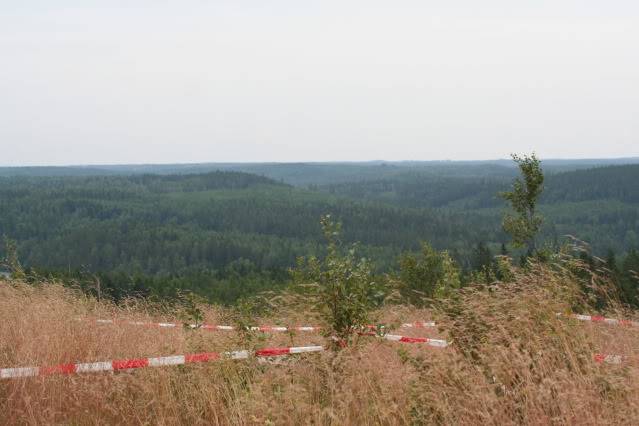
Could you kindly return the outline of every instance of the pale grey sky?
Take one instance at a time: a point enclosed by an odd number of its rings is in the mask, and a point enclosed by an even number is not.
[[[504,158],[511,152],[536,151],[541,157],[569,158],[639,156],[639,3],[635,0],[453,0],[449,1],[309,0],[102,0],[0,0],[0,165],[37,165],[235,161],[419,160]]]

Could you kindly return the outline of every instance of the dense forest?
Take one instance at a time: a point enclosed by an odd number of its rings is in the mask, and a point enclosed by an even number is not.
[[[418,251],[424,240],[437,250],[447,250],[466,275],[486,263],[485,259],[504,251],[516,256],[501,226],[501,216],[507,205],[497,195],[508,188],[518,170],[507,163],[410,163],[217,165],[172,166],[97,166],[89,168],[34,168],[0,169],[0,234],[15,240],[20,263],[40,273],[97,279],[116,298],[130,293],[173,295],[180,289],[193,289],[213,300],[230,301],[255,290],[272,288],[288,281],[288,271],[298,256],[323,254],[319,217],[328,212],[343,223],[343,244],[359,242],[358,252],[372,260],[377,274],[396,271],[401,253]],[[625,259],[637,255],[639,224],[639,165],[622,165],[585,168],[583,164],[551,164],[540,206],[545,218],[540,240],[555,247],[566,241],[564,235],[572,235],[591,244],[593,255],[615,257],[615,267],[621,268]]]

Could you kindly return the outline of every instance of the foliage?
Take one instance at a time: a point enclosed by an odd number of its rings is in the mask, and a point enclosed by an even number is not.
[[[295,188],[261,176],[233,172],[175,175],[123,175],[139,171],[124,169],[111,176],[103,170],[101,176],[13,177],[0,179],[0,232],[13,238],[24,270],[74,282],[83,282],[88,292],[99,281],[104,297],[115,300],[150,295],[175,299],[178,290],[191,290],[211,301],[229,304],[241,297],[267,289],[285,287],[289,279],[287,272],[298,256],[324,256],[317,217],[329,210],[344,224],[343,243],[361,242],[357,251],[371,262],[375,274],[393,273],[402,252],[419,250],[420,240],[427,240],[437,250],[447,249],[467,278],[473,270],[482,272],[486,283],[499,275],[486,267],[486,252],[496,253],[508,237],[500,226],[501,213],[495,193],[506,189],[517,169],[506,163],[497,165],[483,164],[356,166],[245,166],[250,171],[296,179],[321,179],[339,168],[340,185],[320,186],[314,191]],[[547,219],[539,231],[538,246],[550,241],[557,248],[563,235],[572,234],[591,243],[594,255],[603,256],[611,248],[618,255],[618,268],[623,269],[625,254],[639,245],[638,165],[607,167],[548,175],[538,209]],[[99,174],[100,170],[73,169],[48,171],[39,169],[42,173]],[[173,174],[180,166],[155,169],[141,166],[140,170]],[[517,258],[523,253],[516,249],[507,255]],[[0,246],[0,258],[7,257],[6,249]],[[483,244],[481,257],[476,243]]]
[[[535,238],[541,227],[543,219],[537,212],[537,206],[538,200],[543,190],[544,176],[541,167],[541,163],[534,153],[532,155],[523,157],[513,154],[513,159],[520,169],[521,177],[515,180],[511,191],[501,192],[501,197],[508,201],[515,213],[514,215],[509,213],[505,214],[503,221],[503,227],[511,236],[516,247],[526,246],[528,255],[533,254],[536,250],[536,243]]]
[[[460,288],[461,284],[460,271],[456,264],[447,251],[439,252],[426,243],[422,243],[422,249],[419,257],[409,253],[402,256],[400,260],[400,270],[401,292],[409,302],[418,305],[422,305],[429,299],[444,297],[450,295],[453,290]]]
[[[0,262],[0,266],[7,269],[11,273],[12,278],[17,279],[23,279],[26,277],[25,272],[20,263],[18,256],[17,247],[16,242],[12,240],[5,236],[4,238],[5,256]]]
[[[593,305],[599,309],[607,305],[609,300],[613,298],[624,305],[639,308],[639,252],[633,249],[619,262],[613,252],[609,252],[607,257],[604,259],[594,256],[585,248],[580,248],[579,259],[582,261],[581,276],[586,278],[583,281],[584,292],[590,296],[593,301]],[[608,290],[607,294],[601,294],[597,285],[597,280],[604,280],[613,284],[611,292],[607,286],[603,288]]]
[[[636,307],[639,307],[639,251],[633,249],[625,258],[621,266],[620,270],[616,268],[613,271],[618,280],[619,285],[625,302]]]
[[[204,322],[204,313],[200,307],[205,301],[200,297],[189,291],[185,292],[180,292],[179,299],[182,305],[182,318],[184,321],[184,327],[188,329],[195,328],[199,328]]]
[[[306,260],[300,259],[297,269],[292,272],[296,283],[302,285],[314,283],[318,295],[316,308],[320,311],[328,324],[332,335],[340,339],[347,339],[363,325],[368,323],[369,313],[374,306],[383,298],[383,287],[374,281],[371,265],[365,258],[357,258],[355,245],[344,252],[340,243],[341,224],[333,221],[330,215],[321,217],[321,224],[327,244],[327,255],[322,261],[313,256]]]
[[[427,310],[388,305],[375,312],[387,322],[436,319],[438,330],[413,330],[416,336],[431,336],[448,340],[451,346],[447,350],[365,338],[337,353],[308,353],[268,359],[226,360],[146,369],[124,374],[97,373],[88,377],[60,377],[48,376],[0,381],[2,424],[72,424],[189,424],[366,425],[597,424],[635,424],[639,411],[639,371],[635,357],[639,336],[633,328],[602,324],[585,324],[558,313],[581,305],[574,303],[579,286],[566,266],[547,263],[517,270],[516,285],[471,286]],[[162,310],[146,300],[119,306],[106,301],[100,302],[54,283],[42,282],[37,285],[0,286],[0,336],[3,367],[52,366],[64,363],[205,352],[211,353],[324,343],[324,339],[309,333],[298,333],[290,343],[280,334],[262,333],[263,341],[239,342],[235,333],[190,332],[150,327],[102,325],[99,330],[83,321],[69,321],[76,317],[101,318],[105,315],[126,322],[157,322]],[[228,325],[226,309],[208,305],[203,310],[208,322]],[[624,354],[622,365],[593,363],[593,352]],[[277,311],[263,323],[298,324],[301,317]],[[611,318],[636,318],[638,312],[609,311],[599,313]],[[165,321],[174,322],[178,319],[162,314]],[[583,313],[594,313],[585,306]]]

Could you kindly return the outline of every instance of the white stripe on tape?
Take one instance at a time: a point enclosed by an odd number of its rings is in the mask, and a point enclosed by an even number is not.
[[[97,323],[106,324],[112,324],[115,322],[112,320],[99,319],[98,318]]]
[[[309,346],[305,347],[291,347],[288,353],[295,354],[312,352],[319,352],[324,350],[325,349],[321,346]]]
[[[386,340],[395,341],[400,341],[402,337],[402,336],[397,335],[393,335],[387,334],[388,335],[384,335],[384,337]]]
[[[623,360],[623,357],[620,355],[606,355],[603,361],[609,364],[621,364]]]
[[[158,323],[158,326],[161,327],[171,328],[176,327],[176,324],[174,323]]]
[[[148,358],[149,366],[154,367],[168,366],[175,365],[181,365],[185,364],[185,356],[181,355],[176,356],[170,356],[164,357]]]
[[[25,367],[23,368],[8,368],[0,370],[0,378],[9,378],[30,377],[37,376],[39,373],[39,367]]]
[[[579,320],[585,321],[589,321],[591,320],[591,316],[587,315],[583,315],[578,314],[574,315],[574,317]]]
[[[427,344],[431,346],[438,347],[446,347],[448,346],[448,342],[444,340],[434,339],[430,339],[429,337]]]
[[[232,359],[248,359],[250,356],[250,352],[246,350],[241,351],[225,352],[224,355],[229,358]]]
[[[84,363],[76,364],[76,372],[79,373],[97,372],[104,371],[113,371],[112,362],[108,361],[110,362],[106,362]]]
[[[415,323],[405,323],[400,326],[403,328],[419,328],[430,327],[434,327],[436,326],[435,322],[417,322]]]

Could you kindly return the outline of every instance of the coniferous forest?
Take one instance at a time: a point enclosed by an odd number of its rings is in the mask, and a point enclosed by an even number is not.
[[[425,249],[447,254],[459,271],[461,285],[476,275],[493,271],[497,254],[520,258],[524,253],[510,244],[510,237],[502,230],[502,216],[509,206],[498,195],[509,188],[518,170],[508,162],[227,164],[0,169],[0,235],[6,237],[0,257],[13,257],[31,275],[58,278],[79,283],[91,291],[99,284],[100,292],[115,299],[137,295],[175,298],[183,289],[196,292],[212,301],[230,303],[245,295],[286,285],[298,257],[325,255],[319,218],[327,213],[343,224],[340,245],[356,243],[359,254],[369,259],[375,273],[381,277],[407,273],[401,267]],[[637,303],[637,291],[632,272],[639,270],[639,164],[548,161],[543,164],[546,178],[539,208],[544,218],[540,233],[540,245],[554,250],[577,239],[586,244],[582,257],[595,266],[600,265],[617,280],[628,302]]]

